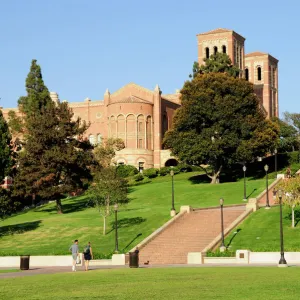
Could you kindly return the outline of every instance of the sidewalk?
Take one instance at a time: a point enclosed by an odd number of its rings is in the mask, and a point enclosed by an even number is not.
[[[42,267],[38,268],[34,268],[29,270],[17,272],[7,273],[0,273],[0,280],[3,278],[14,278],[19,277],[39,275],[46,274],[71,273],[80,273],[85,272],[83,268],[79,267],[76,272],[72,272],[70,267]],[[177,264],[171,265],[140,265],[140,269],[155,268],[221,268],[227,267],[234,268],[255,267],[255,268],[259,267],[263,268],[268,267],[273,267],[278,268],[278,264],[203,264],[199,265]],[[124,266],[104,266],[90,267],[89,272],[98,270],[113,269],[129,269],[128,265]],[[288,264],[288,267],[300,267],[300,264]],[[0,268],[0,270],[9,269],[7,268]]]

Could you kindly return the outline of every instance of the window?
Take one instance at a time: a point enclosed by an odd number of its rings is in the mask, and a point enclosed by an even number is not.
[[[209,58],[209,48],[207,46],[205,49],[206,54],[206,58]]]
[[[99,134],[97,136],[97,144],[101,144],[102,142],[102,136],[103,135]]]
[[[89,141],[91,145],[94,145],[95,143],[94,135],[90,135],[89,137]]]
[[[245,70],[245,78],[248,82],[249,80],[249,71],[247,67]]]
[[[224,44],[222,47],[222,52],[225,53],[226,53],[226,46]]]
[[[119,162],[118,165],[124,165],[124,162]]]
[[[260,81],[262,80],[261,67],[258,67],[257,70],[257,80]]]
[[[215,45],[214,50],[214,55],[217,54],[218,50],[218,49]]]

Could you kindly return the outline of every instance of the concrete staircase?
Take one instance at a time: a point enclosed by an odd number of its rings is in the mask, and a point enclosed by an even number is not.
[[[162,264],[187,264],[187,256],[189,252],[200,252],[212,242],[221,233],[221,225],[220,208],[211,208],[209,209],[195,209],[189,213],[185,213],[141,248],[140,251],[140,258],[139,260],[141,265],[147,264],[151,265]],[[224,230],[234,221],[246,211],[245,206],[236,206],[234,207],[224,207]]]

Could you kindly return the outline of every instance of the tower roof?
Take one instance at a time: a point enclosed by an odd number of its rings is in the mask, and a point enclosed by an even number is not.
[[[206,32],[198,34],[197,35],[197,36],[206,35],[215,34],[226,33],[230,32],[244,40],[245,40],[245,38],[239,34],[234,31],[230,29],[220,28],[219,28]]]

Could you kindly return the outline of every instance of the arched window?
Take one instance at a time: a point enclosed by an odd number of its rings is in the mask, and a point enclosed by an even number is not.
[[[249,80],[249,71],[247,67],[245,70],[245,78],[248,82]]]
[[[101,144],[102,142],[102,136],[103,135],[99,134],[97,136],[97,144]]]
[[[206,54],[206,58],[209,58],[209,48],[207,46],[205,49]]]
[[[226,46],[224,44],[222,47],[222,52],[225,53],[226,53]]]
[[[89,141],[91,145],[94,145],[95,143],[94,135],[89,135]]]
[[[261,81],[262,77],[261,74],[262,76],[261,71],[261,67],[258,67],[257,70],[257,80],[260,81]]]
[[[215,45],[214,50],[214,54],[217,54],[218,50],[218,49]]]

